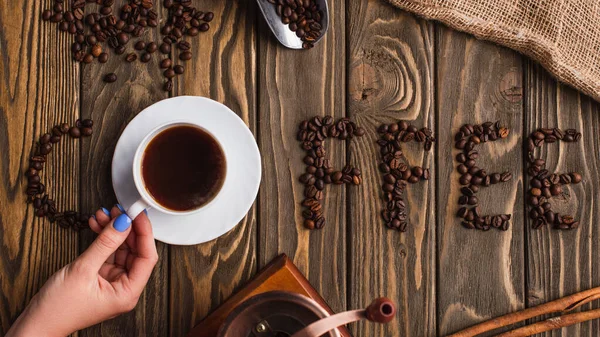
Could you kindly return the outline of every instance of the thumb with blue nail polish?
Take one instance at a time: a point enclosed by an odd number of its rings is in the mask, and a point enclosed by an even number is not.
[[[127,214],[122,214],[116,218],[113,224],[113,226],[117,231],[121,232],[125,232],[131,225],[132,221]]]

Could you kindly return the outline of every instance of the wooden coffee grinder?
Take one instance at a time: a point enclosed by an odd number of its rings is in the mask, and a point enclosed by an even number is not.
[[[334,314],[321,297],[286,256],[282,254],[272,262],[248,284],[192,330],[187,337],[317,337],[351,337],[350,333],[343,326],[349,323],[363,319],[378,323],[388,323],[394,318],[396,311],[394,303],[386,298],[377,298],[365,309],[348,311]]]

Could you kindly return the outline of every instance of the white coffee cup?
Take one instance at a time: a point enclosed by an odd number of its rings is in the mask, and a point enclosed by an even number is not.
[[[215,202],[218,198],[221,191],[218,191],[215,197],[207,203],[197,208],[186,211],[177,211],[165,207],[156,201],[148,191],[145,185],[142,174],[142,162],[144,154],[149,143],[160,133],[170,128],[180,126],[191,126],[199,129],[209,134],[212,138],[216,140],[224,154],[226,163],[229,163],[227,152],[223,146],[221,141],[211,132],[202,126],[189,120],[175,120],[160,125],[148,133],[139,145],[135,153],[132,167],[134,182],[137,190],[141,197],[125,211],[132,220],[139,215],[143,211],[151,208],[163,213],[171,215],[189,215],[200,211],[205,207]],[[221,185],[220,190],[224,186],[228,178],[227,169],[223,184]]]

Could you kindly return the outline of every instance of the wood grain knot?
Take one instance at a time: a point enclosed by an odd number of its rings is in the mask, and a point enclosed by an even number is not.
[[[523,96],[522,85],[522,79],[520,75],[516,70],[517,69],[512,69],[501,78],[499,85],[499,90],[503,98],[508,101],[512,103],[516,103],[521,101]]]
[[[420,87],[419,71],[413,55],[406,52],[407,48],[399,41],[391,42],[385,39],[376,39],[377,46],[362,50],[360,55],[351,66],[351,73],[349,87],[349,93],[353,103],[359,105],[359,107],[370,106],[378,110],[387,110],[398,111],[407,109],[415,104],[415,100],[419,97]]]

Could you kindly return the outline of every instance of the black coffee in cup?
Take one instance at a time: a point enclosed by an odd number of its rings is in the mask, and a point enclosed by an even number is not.
[[[175,211],[190,211],[202,207],[211,201],[219,192],[223,185],[226,174],[226,157],[220,145],[214,137],[200,128],[188,125],[177,125],[164,130],[155,136],[148,144],[144,152],[141,163],[142,178],[146,189],[156,202],[168,209]]]

